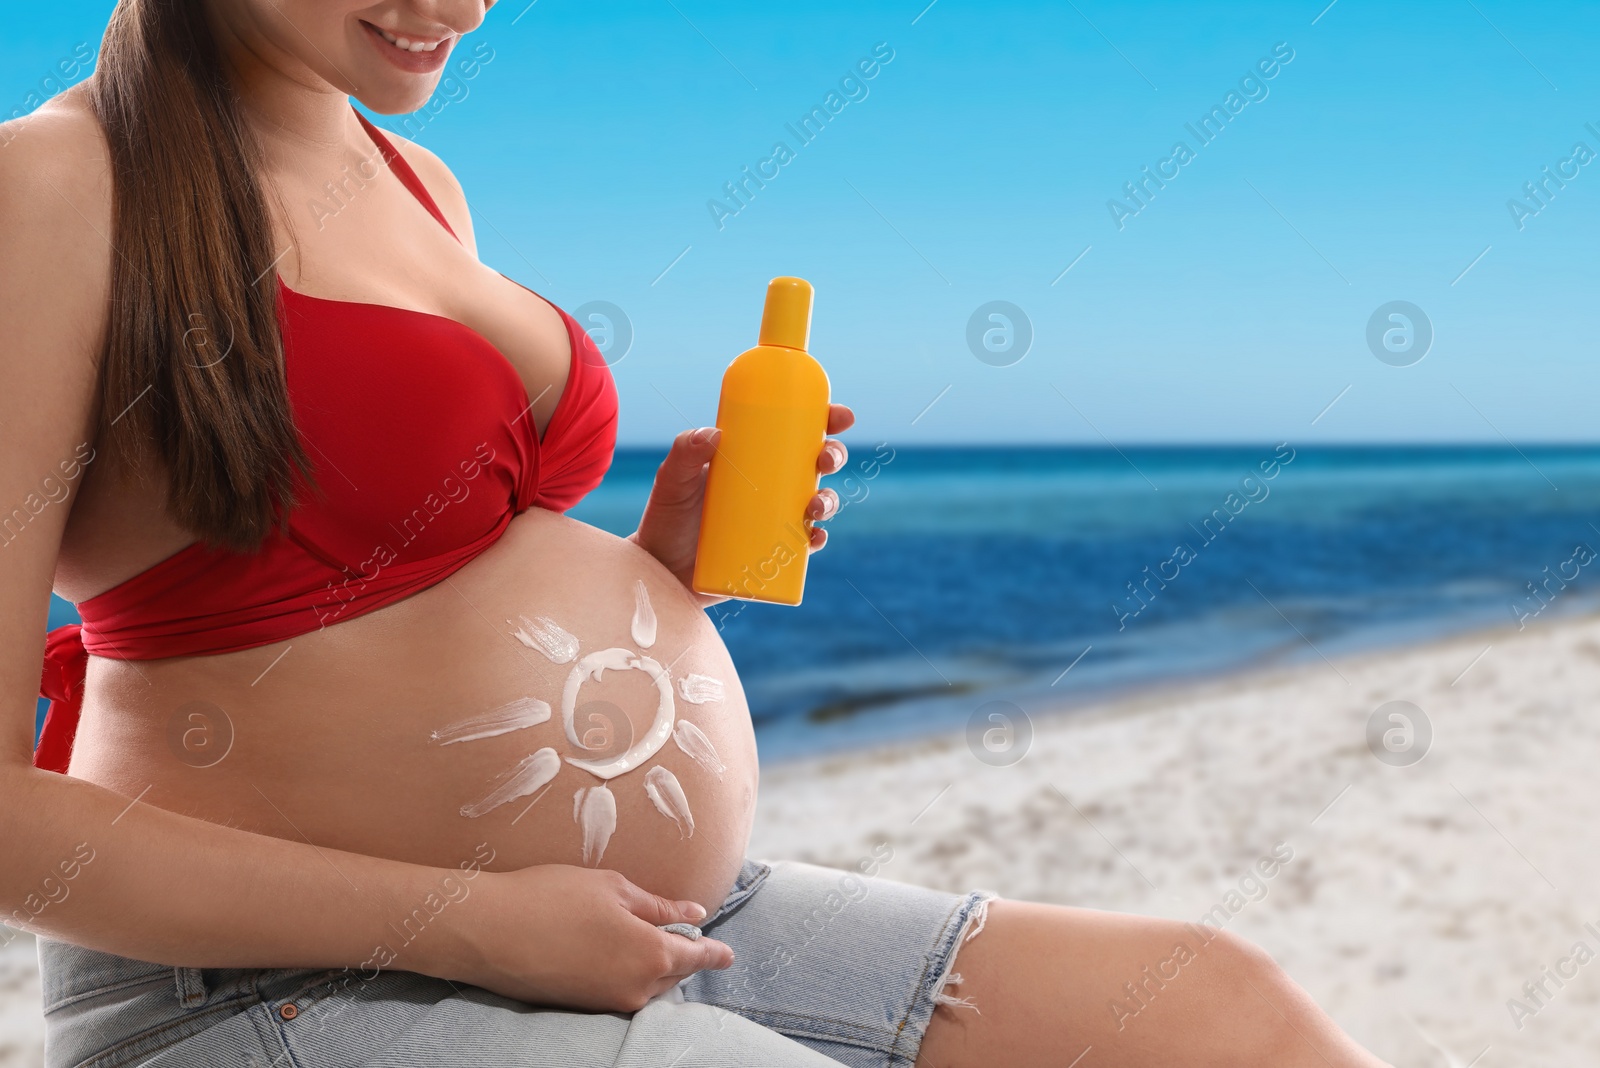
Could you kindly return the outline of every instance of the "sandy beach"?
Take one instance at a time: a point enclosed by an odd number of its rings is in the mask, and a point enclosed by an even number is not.
[[[962,733],[906,745],[767,768],[752,854],[850,866],[885,841],[895,852],[884,876],[955,890],[979,885],[1013,897],[1198,920],[1208,915],[1265,946],[1354,1036],[1399,1068],[1588,1064],[1599,1039],[1600,969],[1571,963],[1575,942],[1600,951],[1600,894],[1600,866],[1584,831],[1600,799],[1600,723],[1583,713],[1590,694],[1600,692],[1600,620],[1580,619],[1460,638],[1384,654],[1337,658],[1142,694],[1072,711],[1027,708],[1033,735],[1020,761],[1000,768],[977,760]],[[25,936],[0,953],[0,1066],[39,1064],[38,988]],[[1421,708],[1433,730],[1425,757],[1413,763],[1423,731],[1395,739],[1393,763],[1380,762],[1367,742],[1373,710],[1394,700]],[[1564,960],[1578,973],[1535,1004],[1521,988]],[[1292,855],[1269,879],[1250,879],[1252,866],[1273,852]],[[1515,997],[1530,1010],[1515,1021],[1507,1003]]]
[[[1600,951],[1586,923],[1600,930],[1600,870],[1589,831],[1600,795],[1600,724],[1586,712],[1600,685],[1600,621],[1572,620],[1548,626],[1481,634],[1386,654],[1332,660],[1164,691],[1055,716],[1032,712],[1033,744],[1013,767],[990,767],[975,759],[964,736],[942,737],[908,748],[777,767],[765,773],[753,853],[848,866],[886,840],[896,853],[883,876],[954,890],[981,885],[1009,897],[1198,920],[1223,904],[1228,927],[1264,945],[1354,1037],[1399,1068],[1449,1068],[1589,1064],[1600,1041],[1600,970],[1567,963],[1578,974],[1536,1006],[1521,988],[1572,955],[1576,941]],[[1427,756],[1409,767],[1382,764],[1367,745],[1368,720],[1377,707],[1395,699],[1413,702],[1431,720],[1433,737]],[[1285,842],[1294,856],[1273,878],[1240,885],[1253,865]],[[1533,1011],[1515,1022],[1506,1002],[1514,997]]]

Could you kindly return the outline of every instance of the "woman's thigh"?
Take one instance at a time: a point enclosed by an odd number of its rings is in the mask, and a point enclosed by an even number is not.
[[[961,949],[959,990],[967,1005],[940,1005],[928,1028],[918,1064],[924,1068],[965,1068],[990,1065],[1098,1068],[1201,1066],[1303,1068],[1375,1068],[1382,1063],[1354,1043],[1259,948],[1214,928],[1118,913],[995,900],[981,934]]]

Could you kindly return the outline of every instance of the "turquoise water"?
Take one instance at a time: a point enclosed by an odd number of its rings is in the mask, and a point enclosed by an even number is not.
[[[893,448],[855,439],[850,468],[827,480],[845,501],[826,550],[813,559],[805,603],[797,608],[731,603],[711,610],[741,672],[765,760],[965,724],[985,702],[1002,699],[1030,711],[1158,682],[1417,640],[1486,625],[1537,626],[1592,606],[1598,590],[1588,558],[1600,544],[1600,448],[1377,447],[1296,449],[1271,445],[1208,448]],[[571,514],[619,534],[633,530],[661,453],[623,449],[605,483]],[[52,623],[71,620],[71,606],[56,604]]]

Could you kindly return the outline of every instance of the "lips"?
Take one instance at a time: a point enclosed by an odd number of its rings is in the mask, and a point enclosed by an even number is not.
[[[399,69],[412,73],[429,73],[441,69],[458,35],[427,38],[411,38],[392,33],[365,21],[360,21],[369,38],[381,54]]]

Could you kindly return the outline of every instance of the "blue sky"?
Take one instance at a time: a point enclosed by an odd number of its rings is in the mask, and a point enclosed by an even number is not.
[[[858,441],[1084,442],[1594,439],[1600,373],[1593,342],[1600,165],[1583,165],[1519,230],[1506,203],[1585,143],[1600,153],[1600,79],[1590,58],[1600,27],[1595,5],[1477,0],[1248,4],[1066,2],[728,3],[705,0],[503,0],[478,33],[495,58],[453,88],[416,137],[450,163],[473,203],[483,259],[571,310],[599,300],[625,309],[635,340],[615,370],[623,396],[623,440],[655,445],[687,423],[712,421],[722,366],[754,339],[766,279],[801,274],[818,287],[812,347],[862,421]],[[78,42],[97,42],[111,3],[66,0],[33,9],[0,48],[0,97],[8,114]],[[1366,340],[1372,312],[1395,299],[1421,307],[1435,331],[1426,359],[1400,368],[1377,360]],[[1006,367],[978,360],[966,340],[973,311],[994,300],[1022,308],[1034,336],[1026,357]],[[746,166],[756,168],[782,139],[794,156],[719,229],[707,204]],[[1194,156],[1119,229],[1107,203],[1165,158],[1182,139]],[[1209,145],[1185,129],[1234,91],[1248,101]],[[833,91],[847,101],[809,145],[786,129]],[[839,83],[882,42],[894,55],[865,85]],[[1239,84],[1280,43],[1294,54],[1269,80]]]

